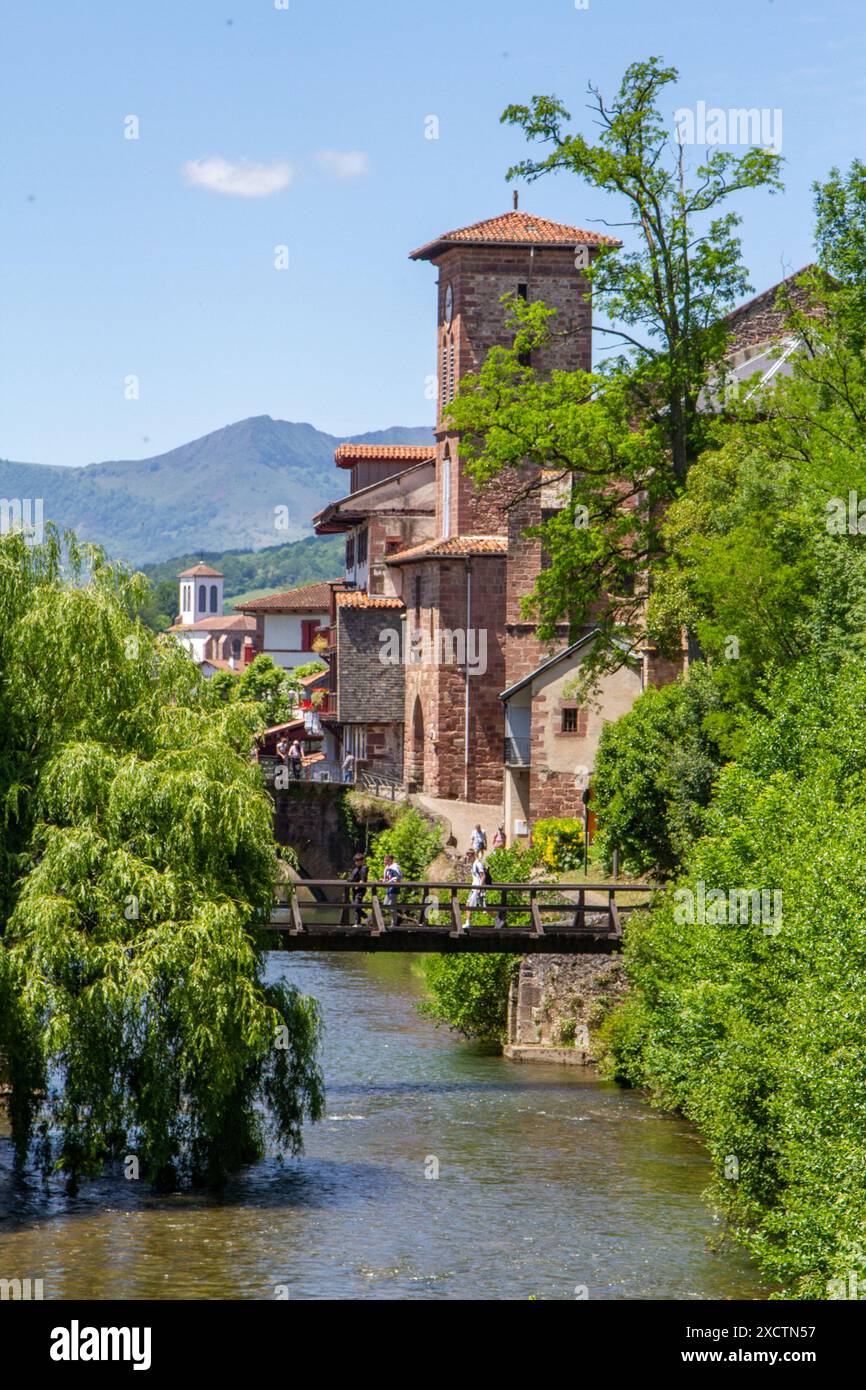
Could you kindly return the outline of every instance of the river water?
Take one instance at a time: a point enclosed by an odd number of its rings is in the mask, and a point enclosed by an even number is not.
[[[573,1068],[511,1063],[436,1028],[416,1011],[421,989],[417,963],[404,955],[272,954],[270,974],[287,976],[320,1001],[325,1019],[326,1119],[308,1129],[304,1156],[283,1165],[267,1159],[244,1172],[218,1197],[184,1194],[153,1197],[143,1185],[114,1178],[85,1185],[75,1198],[12,1183],[8,1137],[0,1136],[0,1278],[42,1278],[45,1298],[416,1299],[649,1299],[762,1298],[766,1293],[750,1263],[730,1243],[714,1250],[718,1230],[700,1197],[709,1179],[709,1164],[696,1134],[684,1122],[655,1111],[640,1098]]]

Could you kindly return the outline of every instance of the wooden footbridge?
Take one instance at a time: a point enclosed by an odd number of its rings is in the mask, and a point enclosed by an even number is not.
[[[612,953],[621,949],[624,920],[631,911],[648,904],[653,885],[506,883],[486,887],[483,899],[468,907],[471,883],[403,882],[395,895],[384,884],[366,884],[361,898],[354,897],[355,888],[344,880],[300,880],[286,885],[286,901],[275,904],[270,920],[261,929],[265,945],[272,950],[310,951],[506,952],[516,954],[543,954]]]

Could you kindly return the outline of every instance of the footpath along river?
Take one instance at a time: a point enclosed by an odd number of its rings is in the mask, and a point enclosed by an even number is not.
[[[283,1165],[267,1158],[238,1176],[220,1196],[150,1194],[144,1184],[113,1178],[87,1184],[76,1198],[13,1182],[8,1134],[0,1133],[0,1278],[42,1278],[45,1298],[378,1299],[575,1299],[584,1287],[590,1299],[763,1298],[767,1293],[749,1261],[728,1242],[719,1253],[710,1248],[718,1230],[700,1197],[709,1180],[709,1164],[698,1137],[685,1122],[655,1111],[642,1099],[575,1068],[510,1063],[437,1029],[415,1009],[422,991],[415,963],[407,956],[273,955],[268,966],[319,999],[325,1020],[326,1119],[307,1131],[305,1154]]]

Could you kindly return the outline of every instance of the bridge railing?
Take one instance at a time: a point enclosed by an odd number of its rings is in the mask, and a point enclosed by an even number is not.
[[[386,776],[381,776],[374,772],[365,770],[360,770],[357,780],[357,784],[370,793],[380,799],[400,800],[406,798],[407,792],[404,784]]]
[[[330,935],[365,934],[376,936],[398,929],[401,933],[485,934],[518,931],[537,938],[553,931],[557,936],[587,933],[621,938],[624,919],[637,907],[645,907],[655,887],[650,884],[614,883],[497,883],[479,888],[466,882],[403,881],[393,889],[380,881],[357,885],[342,879],[304,880],[285,885],[287,898],[277,909],[286,914],[284,919],[272,919],[270,927],[296,934]]]

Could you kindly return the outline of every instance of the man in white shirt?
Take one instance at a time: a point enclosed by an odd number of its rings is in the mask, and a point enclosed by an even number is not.
[[[472,887],[467,900],[467,908],[466,919],[462,926],[464,931],[469,930],[471,914],[468,909],[479,907],[483,909],[486,905],[486,895],[484,891],[484,887],[487,881],[487,873],[485,863],[480,849],[476,854],[471,871],[471,879]]]
[[[397,909],[396,911],[399,885],[403,877],[399,864],[391,854],[386,854],[384,858],[383,879],[386,886],[385,903],[391,914],[391,926],[395,928],[398,924]]]

